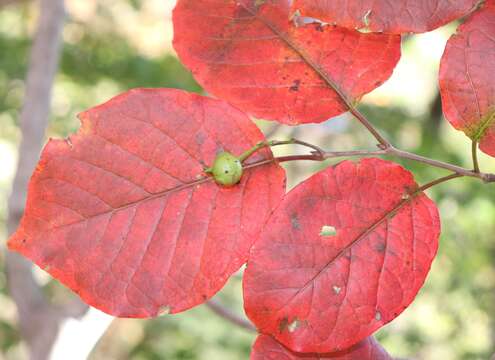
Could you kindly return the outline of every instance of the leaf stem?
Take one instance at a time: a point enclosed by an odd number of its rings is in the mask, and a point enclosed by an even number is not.
[[[474,172],[479,173],[480,173],[480,169],[478,159],[478,154],[477,150],[478,146],[478,142],[474,140],[472,142],[472,155],[474,170]]]
[[[379,142],[378,147],[383,150],[390,149],[388,148],[393,148],[392,144],[380,134],[380,133],[368,119],[353,105],[348,102],[346,102],[350,112]]]
[[[463,177],[465,176],[457,173],[452,174],[435,180],[421,186],[416,192],[417,193],[423,192],[435,186],[440,184],[457,178]]]
[[[325,152],[321,148],[315,145],[302,141],[293,138],[289,140],[280,141],[278,140],[264,141],[260,142],[250,149],[241,154],[238,158],[241,162],[243,162],[252,155],[259,150],[265,147],[271,147],[275,146],[295,144],[304,146],[313,149],[313,154],[318,154],[322,157]]]

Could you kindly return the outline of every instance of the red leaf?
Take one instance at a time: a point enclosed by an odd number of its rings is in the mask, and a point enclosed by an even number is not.
[[[437,250],[440,225],[437,210],[433,202],[423,194],[411,195],[418,189],[411,173],[396,164],[378,159],[366,159],[357,164],[347,161],[316,174],[290,192],[270,217],[252,249],[244,277],[244,296],[246,313],[262,333],[270,334],[294,351],[323,353],[343,350],[357,343],[399,315],[413,300],[423,284]]]
[[[339,360],[393,360],[373,337],[368,337],[358,344],[346,350],[340,352],[324,354],[298,353],[293,352],[286,348],[270,336],[264,335],[259,335],[254,345],[251,355],[251,360],[296,360],[300,359],[309,360],[324,360],[328,359]]]
[[[364,29],[372,31],[398,34],[411,32],[418,33],[429,31],[439,27],[465,15],[474,8],[479,0],[458,0],[454,1],[434,0],[354,0],[293,0],[293,12],[299,10],[302,16],[308,16],[351,29]]]
[[[444,112],[446,117],[455,128],[463,131],[474,141],[479,142],[481,150],[490,155],[495,157],[495,20],[495,0],[488,1],[484,8],[477,12],[465,23],[458,30],[449,40],[441,62],[440,75],[440,86]]]
[[[202,177],[202,163],[211,164],[217,152],[225,149],[238,154],[262,140],[262,134],[244,114],[222,102],[172,89],[139,89],[120,95],[107,103],[81,114],[82,126],[78,134],[65,141],[51,140],[45,148],[38,166],[31,180],[26,211],[20,227],[9,241],[9,247],[25,255],[76,292],[89,304],[113,315],[127,317],[151,317],[163,312],[176,313],[203,302],[217,292],[231,275],[246,261],[247,254],[264,218],[284,194],[285,172],[275,164],[247,170],[240,184],[232,188],[224,188]],[[271,157],[269,149],[255,155],[258,159]]]
[[[183,63],[192,70],[195,77],[206,90],[216,96],[255,116],[290,124],[321,122],[347,111],[347,107],[332,87],[336,89],[351,102],[357,101],[365,94],[379,86],[388,79],[400,57],[400,36],[369,34],[328,26],[323,27],[315,24],[297,28],[289,21],[289,5],[287,0],[262,1],[256,0],[231,1],[195,0],[178,0],[173,16],[175,37],[174,46]]]

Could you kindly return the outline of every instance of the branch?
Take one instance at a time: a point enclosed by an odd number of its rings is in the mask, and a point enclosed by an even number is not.
[[[214,300],[210,300],[204,304],[210,308],[213,312],[237,326],[252,332],[257,332],[256,328],[248,321],[242,318],[235,314],[230,310],[225,307],[225,306]]]
[[[15,232],[23,213],[26,199],[26,191],[29,179],[36,165],[44,139],[49,116],[52,88],[59,61],[62,30],[65,16],[65,12],[63,0],[41,0],[39,5],[40,13],[37,30],[30,56],[30,65],[27,76],[26,94],[20,117],[22,139],[19,149],[19,161],[11,195],[9,199],[8,221],[7,225],[9,233]],[[31,271],[32,265],[18,254],[8,253],[6,257],[6,264],[9,290],[17,306],[20,329],[29,347],[32,359],[47,359],[51,346],[57,335],[59,323],[64,315],[48,303],[33,277]],[[0,5],[4,5],[12,2],[3,0]]]
[[[451,171],[457,174],[464,176],[477,178],[487,183],[495,182],[495,174],[482,173],[475,170],[471,170],[437,160],[431,159],[418,155],[391,147],[384,151],[389,155],[395,156],[400,158],[407,159],[426,164],[435,167],[440,168]]]
[[[5,6],[10,5],[26,2],[28,1],[26,0],[0,0],[0,8]]]
[[[297,155],[278,157],[272,159],[264,160],[257,162],[246,164],[245,168],[251,168],[274,162],[285,162],[302,160],[317,161],[322,161],[333,158],[348,157],[380,156],[387,155],[410,160],[418,162],[442,169],[451,171],[459,177],[463,176],[476,178],[481,180],[486,183],[491,183],[495,182],[495,174],[483,173],[461,167],[451,164],[417,155],[409,152],[396,149],[392,146],[386,149],[371,151],[366,150],[348,151],[325,151],[320,149],[316,146],[297,140],[298,141],[293,143],[301,144],[318,149],[307,155]],[[285,143],[281,141],[274,141],[274,143]]]

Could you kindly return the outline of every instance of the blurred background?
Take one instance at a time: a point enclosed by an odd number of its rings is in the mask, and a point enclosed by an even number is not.
[[[428,191],[440,208],[443,227],[440,249],[426,284],[413,304],[397,319],[377,333],[377,338],[390,353],[398,357],[416,359],[489,359],[495,351],[495,188],[471,179],[459,179]],[[66,16],[62,34],[60,66],[56,74],[46,137],[64,137],[78,129],[76,114],[133,87],[173,87],[201,93],[201,89],[178,61],[171,45],[172,35],[171,14],[175,0],[65,0]],[[372,120],[399,148],[464,166],[471,167],[470,142],[463,134],[452,129],[442,117],[436,79],[440,60],[446,40],[455,30],[455,23],[433,32],[404,38],[403,57],[393,76],[385,85],[363,99],[361,108]],[[113,319],[98,313],[84,327],[85,332],[77,330],[79,316],[73,319],[73,331],[70,321],[58,320],[56,340],[59,359],[75,359],[75,344],[84,337],[105,332],[90,355],[89,359],[195,359],[234,360],[248,359],[254,335],[224,320],[204,305],[185,313],[149,320]],[[19,121],[25,93],[30,51],[40,15],[40,2],[25,0],[0,0],[0,246],[0,269],[5,269],[8,209],[8,202],[18,163],[18,151],[22,135]],[[315,143],[329,150],[372,149],[375,141],[357,123],[345,115],[322,124],[290,128],[259,120],[259,125],[270,138],[282,140],[292,136]],[[28,359],[31,345],[20,333],[16,303],[11,296],[4,271],[0,271],[0,359]],[[33,268],[34,278],[50,303],[62,306],[76,302],[76,297],[40,270]],[[242,317],[241,274],[237,274],[215,298]],[[325,164],[292,163],[286,165],[291,188]],[[408,161],[401,163],[415,174],[420,184],[444,175],[443,171]],[[481,154],[482,170],[495,173],[495,161]],[[275,148],[278,156],[305,150],[296,148]]]

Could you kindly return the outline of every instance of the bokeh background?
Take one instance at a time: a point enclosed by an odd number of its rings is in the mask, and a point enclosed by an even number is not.
[[[391,354],[404,358],[419,359],[489,359],[495,351],[495,188],[471,179],[459,179],[428,191],[440,208],[443,227],[440,249],[426,284],[413,304],[397,319],[377,333],[377,338]],[[63,137],[77,130],[79,125],[76,114],[133,87],[174,87],[202,93],[201,89],[178,61],[171,45],[173,35],[171,13],[175,0],[66,0],[68,15],[63,34],[62,56],[53,94],[52,111],[47,137]],[[398,147],[427,156],[470,167],[470,141],[454,129],[442,118],[437,86],[438,65],[447,39],[455,30],[456,24],[451,24],[433,32],[404,38],[403,57],[392,78],[379,89],[364,98],[361,108]],[[114,321],[91,354],[90,359],[176,359],[239,360],[248,358],[254,335],[227,322],[203,305],[186,313],[149,320],[118,319]],[[29,0],[0,8],[0,243],[2,250],[0,265],[2,270],[5,252],[7,203],[17,163],[17,149],[21,138],[19,115],[23,100],[29,53],[39,8]],[[318,144],[329,150],[372,149],[374,140],[354,121],[345,115],[318,125],[308,125],[292,128],[259,120],[259,125],[273,140],[295,137]],[[27,359],[28,351],[17,326],[16,307],[7,290],[5,273],[0,272],[0,359]],[[216,297],[242,316],[241,274],[237,274]],[[35,270],[36,279],[53,302],[68,302],[73,295],[41,271]],[[287,165],[290,188],[324,165],[314,163],[292,163]],[[401,163],[415,173],[420,184],[446,174],[442,171],[412,162]],[[495,172],[495,160],[481,155],[482,170]],[[305,151],[297,148],[276,148],[279,155]]]

